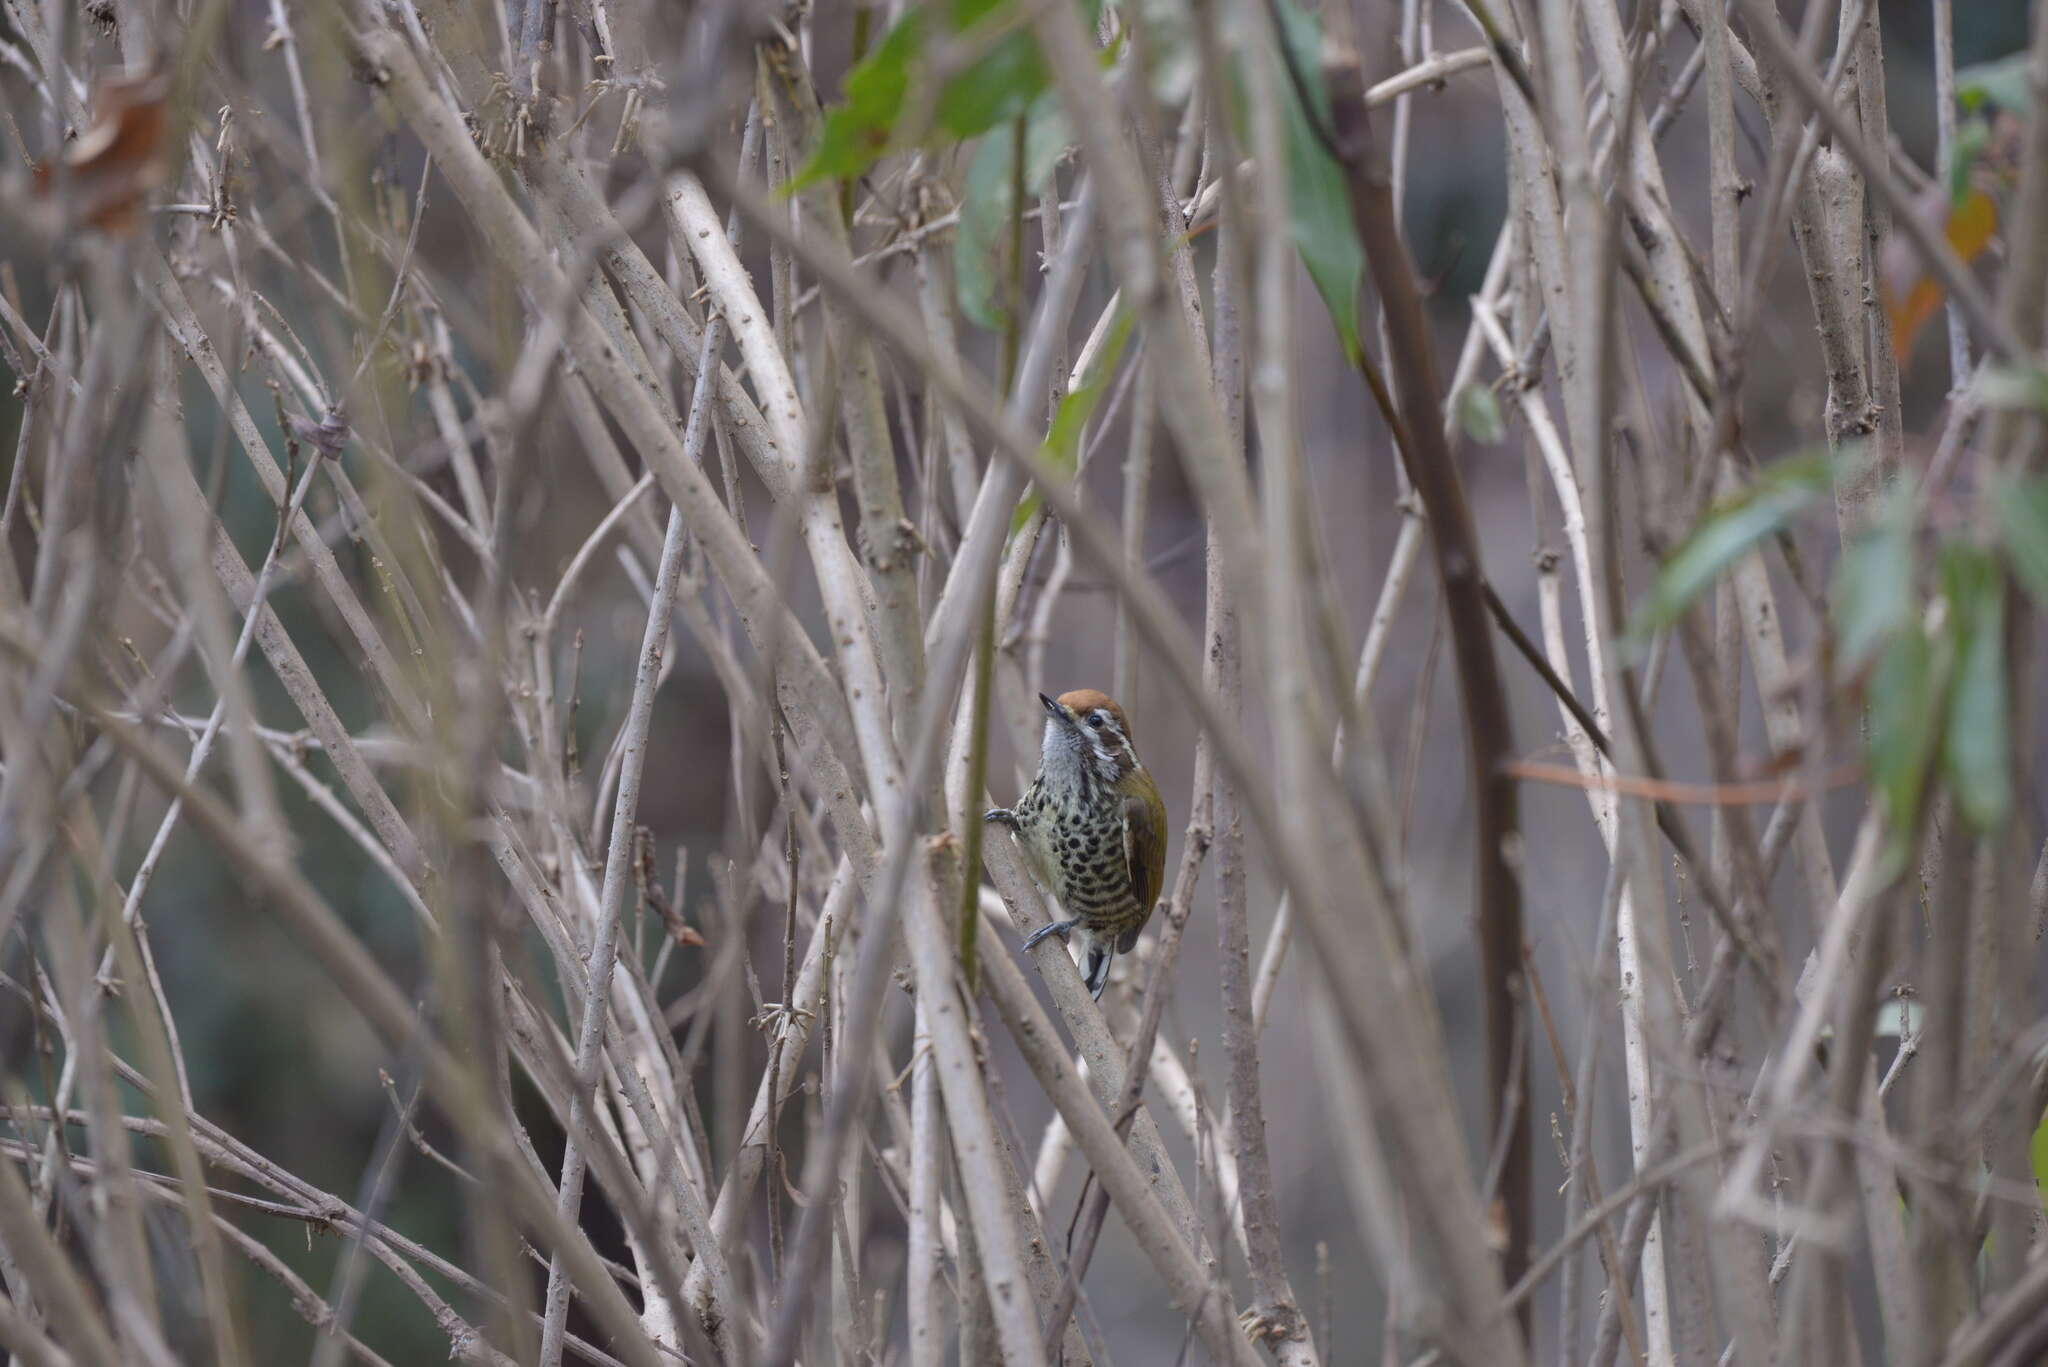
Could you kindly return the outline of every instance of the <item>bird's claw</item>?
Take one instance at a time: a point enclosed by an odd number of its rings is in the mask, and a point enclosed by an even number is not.
[[[1023,943],[1023,948],[1028,951],[1049,936],[1057,936],[1063,943],[1067,942],[1077,922],[1070,920],[1050,922],[1032,933]]]

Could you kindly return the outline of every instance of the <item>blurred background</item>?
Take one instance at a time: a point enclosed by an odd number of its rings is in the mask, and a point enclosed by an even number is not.
[[[385,1056],[325,974],[292,945],[201,837],[181,827],[145,905],[200,1112],[311,1183],[354,1199],[394,1115]],[[1479,1009],[1469,917],[1473,853],[1456,685],[1427,560],[1402,611],[1373,707],[1401,791],[1411,920],[1425,949],[1462,1082],[1467,1134],[1484,1133]],[[1382,1303],[1347,1206],[1315,1068],[1307,994],[1284,978],[1263,1043],[1266,1115],[1288,1263],[1330,1364],[1377,1360]],[[1415,96],[1405,211],[1411,254],[1429,282],[1444,374],[1454,361],[1507,204],[1498,95],[1483,66]],[[1305,275],[1298,281],[1296,355],[1315,506],[1354,642],[1362,635],[1402,518],[1394,462],[1384,430]],[[738,803],[766,810],[758,773],[736,782],[727,712],[708,663],[686,632],[677,634],[675,670],[658,698],[642,811],[662,871],[688,852],[681,913],[715,945],[731,938],[706,872],[730,842]],[[1523,792],[1526,922],[1534,964],[1566,1040],[1589,1006],[1586,983],[1607,860],[1580,792],[1530,785]],[[1744,399],[1749,449],[1765,462],[1817,444],[1826,389],[1796,254],[1786,249],[1753,341]],[[1005,801],[1029,781],[1039,713],[1031,691],[1109,686],[1117,614],[1112,596],[1080,570],[1059,602],[1039,679],[1005,669],[989,786]],[[573,721],[581,755],[602,756],[624,713],[645,599],[609,554],[584,579],[568,612],[580,647]],[[383,876],[289,785],[280,785],[305,872],[402,984],[425,981],[415,920]],[[538,429],[535,495],[522,506],[515,573],[543,594],[611,503],[589,478],[569,422],[549,411]],[[1512,420],[1503,442],[1461,446],[1491,580],[1532,633],[1536,616],[1526,435]],[[1181,1325],[1114,1217],[1087,1294],[1121,1364],[1170,1363]],[[1213,864],[1203,879],[1162,1033],[1192,1062],[1210,1106],[1222,1105]],[[1889,110],[1905,154],[1931,168],[1935,135],[1928,6],[1913,0],[1883,0]],[[1141,656],[1134,689],[1121,700],[1168,801],[1175,867],[1187,814],[1195,731]],[[1202,526],[1173,461],[1156,461],[1146,548],[1187,620],[1201,620]],[[378,721],[363,671],[305,586],[288,584],[272,599],[353,729]],[[515,307],[506,281],[487,278],[465,219],[431,189],[417,253],[442,288],[483,311]],[[443,1361],[449,1345],[413,1296],[379,1273],[367,1281],[358,1332],[395,1364]],[[388,1220],[434,1249],[459,1248],[458,1205],[446,1171],[402,1143]],[[1692,100],[1668,135],[1663,157],[1682,223],[1705,241],[1707,137],[1703,102]],[[256,102],[237,121],[277,120],[289,100],[276,70],[257,60],[264,6],[233,3],[219,60],[239,66]],[[2024,45],[2024,0],[1971,0],[1954,8],[1958,64],[1995,59]],[[1556,1071],[1540,1039],[1533,1046],[1539,1245],[1557,1236],[1561,1209],[1549,1119],[1558,1106]],[[1908,451],[1924,455],[1950,382],[1937,327],[1919,346],[1906,380]],[[1664,764],[1675,777],[1707,775],[1684,670],[1671,669],[1657,711]],[[1557,710],[1538,682],[1510,659],[1516,746],[1527,758],[1560,759]],[[225,461],[226,522],[252,564],[273,535],[274,509],[240,462]],[[269,1288],[245,1297],[260,1362],[303,1361],[311,1331]],[[1618,1033],[1598,1076],[1599,1164],[1611,1187],[1629,1168]],[[248,1224],[314,1287],[327,1286],[340,1240],[290,1224]],[[407,196],[421,173],[417,150],[366,121],[350,154]],[[1127,409],[1095,445],[1085,484],[1106,510],[1118,506]],[[185,416],[200,470],[222,462],[218,410],[189,367]],[[1050,1111],[1004,1039],[996,1040],[1018,1129],[1033,1144]],[[835,91],[853,19],[820,6],[813,49],[822,91]],[[777,908],[758,903],[739,931],[772,998],[780,946]],[[317,303],[280,277],[270,297],[317,350],[323,343]],[[28,318],[47,316],[49,289],[34,263],[3,245]],[[661,991],[681,1000],[711,966],[708,949],[673,953]],[[1863,798],[1851,787],[1828,800],[1830,842],[1843,860]],[[258,715],[285,731],[300,721],[273,677],[256,665]],[[1641,374],[1644,411],[1667,422],[1678,380],[1651,364]],[[1769,135],[1740,96],[1741,170],[1758,175]],[[1254,860],[1251,904],[1254,957],[1271,920],[1277,894]],[[1434,6],[1438,51],[1479,41],[1456,5]],[[889,1268],[902,1226],[875,1192],[874,1265]],[[562,1136],[537,1104],[522,1109],[542,1158],[557,1162]],[[244,194],[272,194],[275,164],[251,138]],[[1078,1194],[1078,1162],[1048,1202],[1053,1228],[1063,1228]],[[152,795],[128,827],[133,863],[162,807]],[[1682,28],[1652,78],[1660,90],[1693,48]],[[147,655],[163,627],[139,611],[121,626]],[[275,443],[274,407],[253,379],[243,397]],[[962,343],[979,365],[994,366],[995,339],[969,330]],[[0,451],[15,448],[19,397],[0,407]],[[342,541],[343,564],[367,580],[375,572],[361,543]],[[1765,752],[1753,695],[1745,700],[1746,753]],[[1395,22],[1393,8],[1360,4],[1361,35]],[[585,1221],[621,1249],[600,1198],[591,1195]],[[1094,317],[1109,283],[1091,279],[1079,316]],[[203,715],[213,695],[195,680],[180,705]],[[1547,1342],[1556,1297],[1536,1301],[1539,1345]],[[1048,534],[1032,573],[1042,582],[1057,551]],[[651,967],[661,928],[635,929]],[[1793,926],[1788,950],[1804,957],[1812,928]],[[1214,235],[1195,243],[1206,287]],[[1187,1145],[1170,1124],[1167,1143],[1192,1172]],[[2037,790],[2023,795],[2036,830],[2044,808]],[[1641,548],[1631,548],[1631,586],[1644,583]],[[1796,662],[1805,622],[1787,622]],[[316,492],[315,519],[341,515]]]

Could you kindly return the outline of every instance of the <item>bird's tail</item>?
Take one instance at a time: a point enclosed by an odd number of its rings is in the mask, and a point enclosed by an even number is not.
[[[1115,948],[1113,936],[1100,935],[1085,928],[1077,928],[1069,944],[1092,998],[1099,999],[1108,981]]]

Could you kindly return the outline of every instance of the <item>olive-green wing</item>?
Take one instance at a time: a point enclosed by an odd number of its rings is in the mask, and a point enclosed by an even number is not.
[[[1122,806],[1124,850],[1135,899],[1148,917],[1162,891],[1166,850],[1164,805],[1140,795],[1127,795]],[[1134,931],[1127,937],[1134,942],[1137,935]],[[1127,946],[1119,944],[1119,951],[1127,951]]]

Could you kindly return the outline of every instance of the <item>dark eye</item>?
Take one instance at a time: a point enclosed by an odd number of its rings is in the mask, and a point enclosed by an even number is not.
[[[1088,720],[1088,725],[1092,728],[1100,729],[1103,724],[1103,717],[1099,714],[1093,714]]]

